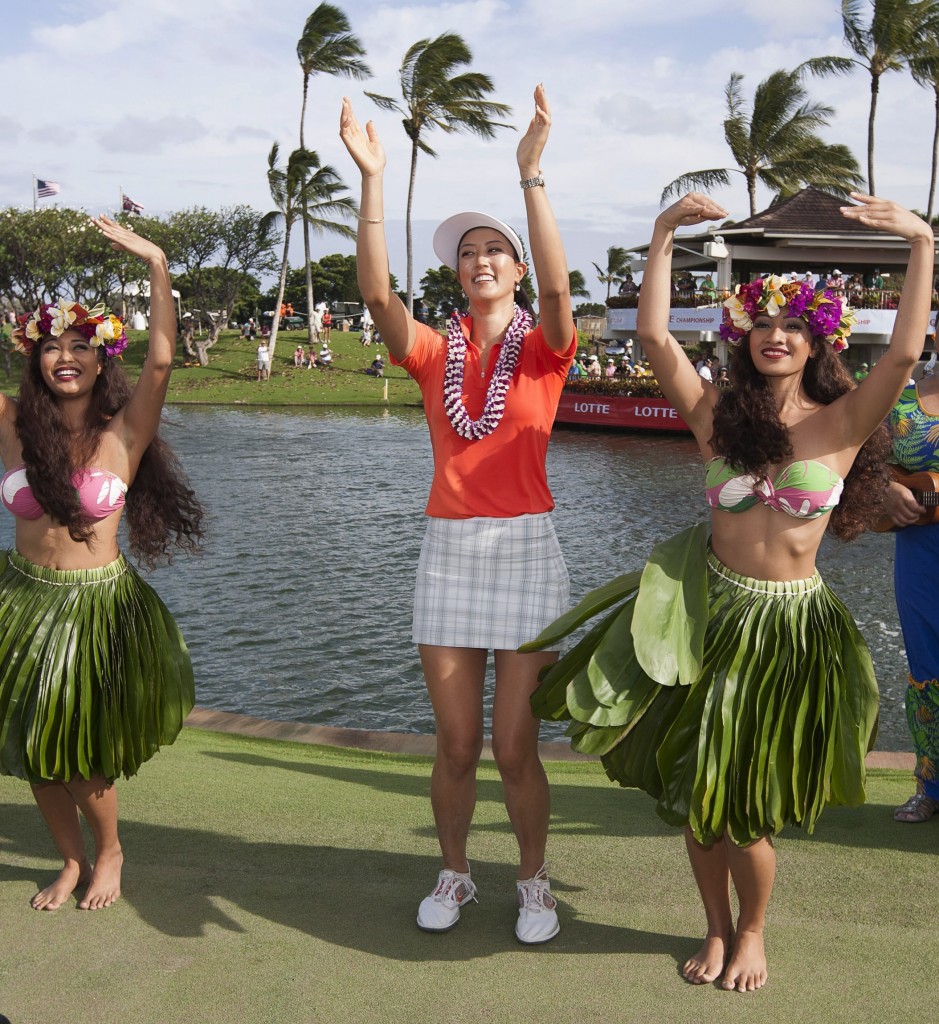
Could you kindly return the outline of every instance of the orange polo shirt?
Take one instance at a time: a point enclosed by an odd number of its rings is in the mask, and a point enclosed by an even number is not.
[[[479,517],[507,518],[529,513],[543,513],[555,508],[547,482],[545,464],[547,447],[562,388],[576,350],[576,331],[566,352],[557,354],[547,345],[540,326],[526,334],[507,395],[503,418],[491,434],[476,441],[462,438],[453,427],[444,409],[443,391],[447,346],[446,338],[428,326],[418,323],[413,348],[400,364],[420,385],[433,450],[434,475],[425,512],[428,516],[452,519]],[[463,400],[471,420],[481,416],[501,345],[492,347],[486,369],[481,367],[479,350],[470,339],[472,320],[468,317],[462,321],[467,347],[464,373]]]

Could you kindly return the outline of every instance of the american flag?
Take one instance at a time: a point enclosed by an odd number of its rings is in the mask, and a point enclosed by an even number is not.
[[[60,193],[61,189],[59,183],[49,180],[40,179],[36,178],[37,196],[41,198],[46,198],[54,196]]]
[[[128,196],[122,193],[122,208],[124,212],[134,213],[138,214],[145,210],[143,206],[135,202]]]

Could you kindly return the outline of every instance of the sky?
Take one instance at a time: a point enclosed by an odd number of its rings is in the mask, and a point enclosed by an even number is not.
[[[411,149],[398,115],[378,109],[363,90],[400,97],[397,70],[413,42],[451,30],[460,33],[473,51],[472,68],[493,77],[496,101],[510,104],[517,131],[503,131],[492,141],[436,132],[426,138],[439,157],[419,156],[414,212],[415,280],[438,263],[430,244],[435,224],[459,210],[486,210],[526,232],[514,149],[533,112],[533,88],[544,82],[554,125],[541,165],[572,269],[581,269],[596,300],[606,295],[592,263],[605,264],[609,245],[632,246],[648,241],[663,187],[684,172],[733,164],[723,136],[724,90],[732,71],[741,73],[748,103],[758,82],[778,68],[790,69],[813,55],[849,55],[842,38],[839,0],[790,0],[783,6],[693,0],[467,0],[389,3],[384,0],[337,0],[366,49],[374,77],[365,82],[319,76],[311,78],[306,143],[337,170],[358,199],[359,175],[337,136],[341,96],[348,95],[360,120],[373,119],[389,156],[385,179],[386,225],[392,271],[403,286],[405,267],[404,223]],[[60,183],[59,204],[95,213],[115,209],[122,190],[153,216],[197,205],[216,208],[243,202],[265,212],[272,207],[265,174],[271,144],[278,141],[283,159],[298,143],[302,78],[294,49],[314,0],[32,0],[1,5],[0,28],[8,46],[0,61],[0,135],[7,145],[0,171],[0,206],[31,206],[33,175]],[[935,96],[899,72],[882,79],[876,132],[875,175],[879,194],[924,210],[928,197]],[[861,68],[847,77],[807,80],[809,96],[836,109],[824,140],[850,145],[865,175],[869,77]],[[749,214],[743,177],[733,174],[734,186],[713,193],[736,219]],[[350,242],[326,234],[313,239],[313,256],[354,251]],[[296,231],[291,243],[291,264],[302,263],[302,239]],[[760,191],[761,210],[772,197]]]

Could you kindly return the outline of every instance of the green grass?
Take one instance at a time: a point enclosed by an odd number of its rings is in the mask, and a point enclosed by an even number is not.
[[[814,837],[787,832],[778,842],[779,875],[768,924],[769,986],[751,996],[686,985],[677,967],[699,945],[702,917],[679,835],[659,822],[647,796],[609,786],[596,764],[549,764],[553,803],[550,851],[554,889],[562,902],[560,938],[543,948],[522,948],[513,940],[515,843],[506,822],[499,780],[492,764],[483,764],[470,854],[481,901],[466,908],[458,928],[444,936],[423,935],[414,924],[416,905],[437,874],[439,858],[427,796],[429,765],[427,759],[281,743],[187,729],[174,747],[161,753],[133,780],[119,784],[126,863],[123,899],[110,910],[86,914],[69,905],[54,914],[31,911],[27,901],[57,868],[50,842],[24,782],[0,777],[0,1009],[14,1024],[218,1022],[428,1024],[743,1021],[854,1024],[920,1019],[928,1010],[924,969],[939,953],[934,927],[936,898],[931,881],[937,838],[936,823],[913,827],[893,824],[890,810],[910,792],[905,773],[874,771],[865,808],[827,810]]]
[[[388,365],[386,349],[373,346],[363,349],[358,334],[333,331],[330,339],[335,361],[330,369],[298,369],[293,366],[293,352],[298,343],[306,344],[306,333],[292,331],[279,333],[270,380],[258,382],[256,368],[257,343],[242,339],[236,331],[222,332],[219,342],[208,351],[209,363],[207,367],[184,365],[180,346],[167,397],[167,403],[214,404],[232,404],[249,406],[332,405],[384,406],[384,380],[368,376],[362,372],[380,350],[385,360],[389,405],[420,405],[420,390],[402,369]],[[130,343],[124,354],[124,367],[133,380],[138,375],[146,348],[146,332],[128,331]],[[22,357],[13,354],[9,373],[0,365],[0,391],[14,395],[18,387]]]

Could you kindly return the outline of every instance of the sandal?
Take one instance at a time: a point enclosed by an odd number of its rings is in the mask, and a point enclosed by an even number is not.
[[[939,802],[922,793],[917,793],[912,796],[902,805],[894,811],[894,821],[905,823],[921,823],[930,819],[939,809]]]

